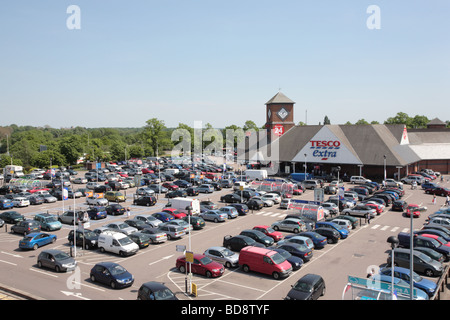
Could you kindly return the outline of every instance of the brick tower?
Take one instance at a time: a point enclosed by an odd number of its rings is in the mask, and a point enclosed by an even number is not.
[[[295,126],[293,119],[293,109],[295,102],[290,99],[280,92],[279,92],[269,100],[266,104],[266,122],[265,126],[267,130],[274,130],[275,135],[280,136],[282,135],[290,129]]]

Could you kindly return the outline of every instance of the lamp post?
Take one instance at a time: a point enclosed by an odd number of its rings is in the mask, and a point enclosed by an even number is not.
[[[392,298],[394,295],[394,264],[395,248],[398,246],[399,242],[398,238],[395,236],[390,236],[387,240],[387,242],[391,244],[391,286],[391,290]],[[410,259],[412,262],[412,255]],[[412,283],[412,279],[411,277],[411,281]]]
[[[386,174],[386,155],[383,155],[384,161],[384,180],[385,182],[387,177]]]
[[[338,166],[336,167],[337,171],[337,174],[338,188],[337,192],[338,196],[338,201],[337,205],[338,209],[338,214],[340,210],[339,208],[340,200],[340,182],[339,175],[341,168],[342,167]]]
[[[192,252],[191,247],[191,224],[192,206],[187,206],[186,209],[188,212],[188,252]],[[189,293],[191,293],[192,283],[192,265],[193,264],[189,263]]]
[[[306,181],[307,177],[306,179],[307,171],[307,155],[306,153],[304,154],[305,158],[305,162],[304,166],[305,172],[304,171],[305,175],[304,178]]]

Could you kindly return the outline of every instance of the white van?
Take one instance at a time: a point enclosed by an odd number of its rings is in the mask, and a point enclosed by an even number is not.
[[[98,247],[102,253],[106,251],[114,253],[123,256],[127,256],[135,254],[139,250],[139,246],[132,240],[127,236],[125,234],[113,231],[104,231],[99,235],[98,242]]]
[[[233,186],[233,190],[235,191],[240,190],[241,187],[246,188],[248,188],[248,184],[246,182],[242,181],[236,181]]]
[[[261,181],[267,178],[268,177],[267,170],[256,170],[252,169],[250,170],[246,170],[245,172],[245,176],[252,180]]]

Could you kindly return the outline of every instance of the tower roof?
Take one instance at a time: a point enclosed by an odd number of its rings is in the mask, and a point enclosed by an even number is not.
[[[276,103],[289,103],[294,104],[295,102],[290,99],[282,93],[280,92],[279,92],[269,100],[266,104],[266,105]]]

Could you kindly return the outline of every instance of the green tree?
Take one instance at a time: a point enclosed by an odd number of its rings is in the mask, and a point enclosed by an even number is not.
[[[81,137],[76,135],[70,135],[65,137],[64,137],[60,140],[59,145],[60,152],[65,158],[68,164],[76,164],[77,160],[81,155],[83,150],[83,145],[81,141]]]
[[[160,150],[163,144],[163,139],[165,138],[164,131],[166,128],[164,121],[153,118],[146,121],[146,125],[144,129],[143,136],[144,142],[151,147],[153,156],[156,156],[157,150]]]
[[[324,125],[328,125],[331,124],[331,123],[327,115],[325,115],[324,120]]]

